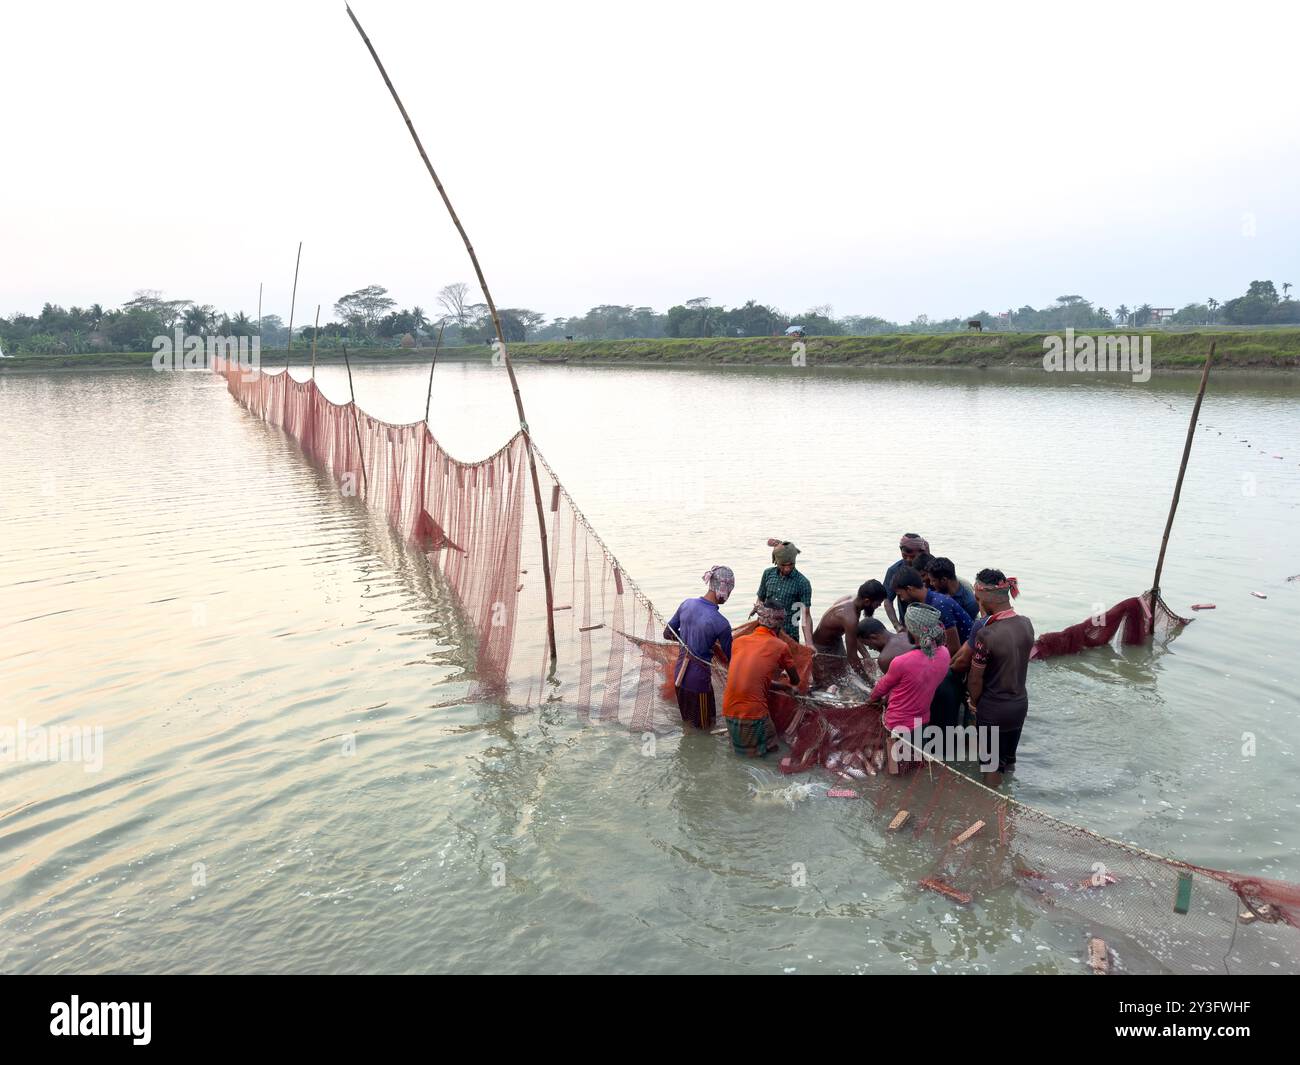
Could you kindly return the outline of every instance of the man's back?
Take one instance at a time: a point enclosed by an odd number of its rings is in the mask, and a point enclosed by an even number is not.
[[[894,658],[911,650],[915,647],[906,633],[895,633],[890,638],[878,656],[877,663],[882,672],[886,671]]]
[[[677,632],[693,657],[682,671],[682,661],[686,651],[679,652],[674,676],[682,678],[678,686],[690,691],[703,691],[709,687],[710,680],[709,667],[705,664],[712,656],[712,649],[715,643],[720,643],[724,654],[729,654],[731,649],[731,634],[730,625],[720,612],[717,605],[700,596],[683,601],[667,626]]]
[[[768,713],[767,695],[769,686],[778,671],[795,667],[794,658],[782,639],[770,630],[760,625],[755,631],[734,640],[726,687],[723,698],[723,716],[738,718],[758,718]]]
[[[972,618],[956,600],[944,593],[927,590],[925,602],[940,611],[941,622],[946,629],[950,627],[956,630],[959,644],[968,637],[972,627]]]
[[[1034,641],[1033,625],[1028,618],[1018,614],[987,623],[976,637],[975,661],[984,664],[984,681],[979,703],[980,709],[1004,708],[1010,710],[1019,710],[1027,707],[1027,691],[1026,686],[1027,668]]]

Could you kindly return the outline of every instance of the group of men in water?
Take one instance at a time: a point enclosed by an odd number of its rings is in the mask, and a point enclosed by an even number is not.
[[[787,540],[769,540],[773,563],[761,576],[751,617],[757,620],[734,631],[719,609],[734,591],[735,575],[728,566],[713,566],[704,576],[707,593],[684,601],[669,621],[663,636],[681,643],[673,678],[683,724],[709,731],[717,718],[711,663],[727,666],[722,712],[735,752],[748,757],[764,757],[780,747],[767,702],[770,690],[799,688],[801,679],[792,648],[804,641],[813,649],[812,687],[841,692],[859,687],[866,712],[880,713],[888,736],[916,735],[923,726],[988,728],[993,735],[998,767],[985,773],[985,782],[996,787],[1015,764],[1017,747],[1028,709],[1027,668],[1034,642],[1033,626],[1011,603],[1020,594],[1017,580],[992,567],[977,572],[973,585],[958,577],[951,559],[933,556],[925,538],[908,532],[899,541],[900,558],[888,567],[881,580],[868,580],[852,595],[839,599],[811,626],[812,587],[795,562],[800,550]],[[885,742],[867,769],[900,772],[895,744]],[[874,616],[883,607],[889,625]]]

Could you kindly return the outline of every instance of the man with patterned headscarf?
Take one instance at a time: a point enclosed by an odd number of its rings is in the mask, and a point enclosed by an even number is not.
[[[713,689],[711,663],[716,645],[723,663],[729,660],[732,647],[731,625],[718,609],[729,597],[735,585],[734,572],[726,566],[714,565],[702,577],[708,589],[703,596],[684,600],[665,627],[664,639],[679,641],[681,645],[674,673],[674,681],[678,704],[683,723],[707,730],[712,728],[716,717],[716,702]]]
[[[774,564],[763,572],[757,594],[756,604],[765,602],[780,605],[786,609],[786,617],[783,626],[784,631],[796,642],[800,641],[800,626],[805,623],[811,628],[811,611],[812,591],[810,581],[796,567],[796,558],[800,551],[793,543],[774,538],[766,541],[772,549],[772,560]]]
[[[778,673],[784,670],[796,686],[799,682],[798,671],[789,646],[780,634],[786,619],[786,606],[762,601],[755,607],[759,621],[753,632],[735,637],[723,700],[723,711],[734,750],[738,755],[761,758],[778,747],[775,726],[769,715],[768,692]]]
[[[876,684],[871,692],[870,704],[878,704],[888,696],[884,714],[884,726],[891,732],[913,732],[929,723],[930,707],[935,693],[947,674],[951,657],[946,644],[945,629],[938,610],[921,602],[913,602],[907,611],[905,625],[913,649],[894,658],[885,674]],[[894,742],[887,745],[890,773],[897,774],[899,770]]]

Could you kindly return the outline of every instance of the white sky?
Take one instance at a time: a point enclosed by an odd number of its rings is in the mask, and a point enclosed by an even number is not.
[[[703,294],[730,305],[752,297],[792,312],[829,302],[837,313],[950,316],[1080,294],[1108,307],[1239,296],[1254,277],[1300,283],[1299,5],[1292,3],[863,4],[859,3],[429,3],[359,0],[354,9],[377,47],[478,250],[498,303],[566,316],[603,302],[666,306]],[[118,305],[141,287],[255,314],[259,281],[266,283],[264,310],[287,318],[296,242],[305,242],[296,322],[363,284],[382,283],[401,304],[435,309],[437,288],[474,274],[392,103],[340,0],[2,2],[0,65],[0,312],[37,311],[43,302]]]

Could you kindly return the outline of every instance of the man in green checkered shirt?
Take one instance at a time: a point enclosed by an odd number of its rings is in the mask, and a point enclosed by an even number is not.
[[[772,559],[775,564],[765,570],[760,581],[757,596],[758,602],[779,605],[786,610],[785,632],[796,641],[800,641],[800,621],[810,616],[812,592],[810,581],[796,569],[795,562],[799,549],[791,542],[772,539],[768,542],[773,548]]]

